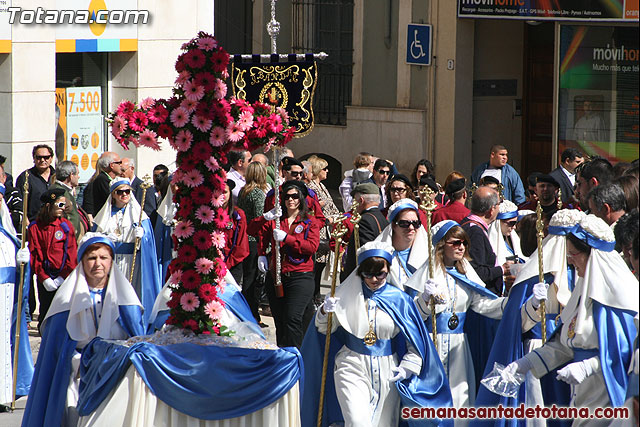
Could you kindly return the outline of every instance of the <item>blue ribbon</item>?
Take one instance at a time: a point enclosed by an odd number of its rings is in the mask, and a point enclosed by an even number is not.
[[[394,256],[387,251],[382,249],[370,249],[364,251],[358,255],[358,263],[361,264],[365,260],[372,257],[380,257],[386,259],[391,265],[393,257]]]
[[[491,299],[499,298],[494,293],[479,284],[472,281],[466,276],[456,270],[455,267],[450,267],[446,269],[448,273],[462,284],[466,286],[471,290],[476,292]]]
[[[418,212],[418,209],[416,205],[411,204],[407,203],[403,203],[396,207],[393,211],[389,213],[389,217],[388,218],[389,222],[393,222],[393,221],[398,214],[402,211],[406,209],[411,209],[417,212]]]
[[[515,211],[500,213],[497,215],[497,219],[501,220],[514,218],[518,216],[518,212],[517,210]]]
[[[339,338],[347,347],[356,353],[371,356],[388,356],[393,354],[393,340],[389,339],[377,339],[373,345],[366,345],[363,340],[347,332],[344,328],[340,327],[337,331]]]
[[[105,236],[96,236],[88,239],[83,242],[80,246],[78,250],[78,260],[81,260],[84,253],[88,247],[94,244],[99,243],[107,244],[115,255],[116,250],[113,241]]]
[[[595,356],[598,356],[598,349],[585,349],[575,348],[573,349],[574,357],[574,362],[578,362],[591,358]]]
[[[132,255],[134,250],[134,243],[118,243],[116,244],[115,245],[115,249],[114,253],[116,254],[127,255]]]
[[[456,313],[459,322],[456,328],[452,330],[448,326],[449,319],[454,315],[450,312],[443,312],[436,315],[436,329],[437,333],[442,334],[460,334],[464,333],[463,329],[466,317],[467,312],[460,312]],[[431,317],[425,322],[428,330],[431,334],[432,330]]]
[[[569,232],[593,248],[607,252],[613,251],[615,247],[615,241],[611,242],[607,241],[597,238],[582,228],[580,224],[576,224]]]
[[[438,243],[446,234],[451,228],[455,226],[460,226],[457,222],[450,220],[441,226],[441,228],[433,235],[432,240],[432,242],[434,245]]]
[[[113,181],[110,186],[110,193],[112,192],[118,187],[122,185],[128,185],[131,189],[131,182],[127,179],[118,179],[120,180]]]
[[[548,232],[551,236],[552,235],[564,236],[570,233],[573,227],[552,226],[548,226]]]
[[[0,183],[0,192],[3,196],[5,194],[6,188],[4,185]]]

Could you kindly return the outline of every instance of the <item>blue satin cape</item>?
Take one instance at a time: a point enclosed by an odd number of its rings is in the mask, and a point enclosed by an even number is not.
[[[274,350],[263,350],[234,347],[204,346],[189,343],[161,346],[148,343],[138,343],[128,348],[96,338],[88,344],[84,351],[80,368],[81,376],[78,410],[80,415],[87,415],[95,410],[109,393],[120,381],[132,363],[140,376],[156,397],[177,410],[195,418],[206,420],[217,420],[243,416],[261,409],[275,402],[287,393],[300,380],[302,369],[302,360],[296,348],[285,348]]]
[[[30,264],[26,263],[24,270],[23,295],[22,313],[20,321],[20,332],[17,379],[16,388],[16,397],[24,396],[28,395],[34,372],[34,367],[33,358],[29,341],[28,328],[24,311],[28,306],[28,299],[31,277]],[[0,283],[14,283],[14,288],[13,305],[10,335],[12,365],[13,367],[15,333],[16,331],[18,296],[19,290],[17,285],[20,281],[20,267],[5,267],[0,269]],[[16,253],[20,246],[20,242],[0,225],[0,232],[4,233],[14,244]]]
[[[34,375],[22,422],[22,427],[60,426],[66,403],[66,392],[69,385],[69,380],[71,369],[71,361],[78,342],[71,339],[66,328],[69,312],[65,311],[55,314],[46,320],[42,328],[42,338]],[[131,336],[144,334],[140,306],[119,306],[119,313],[118,324]]]
[[[482,378],[486,377],[493,369],[494,363],[497,362],[505,366],[514,361],[524,356],[524,339],[522,331],[521,308],[531,296],[533,287],[539,280],[537,275],[518,284],[511,289],[505,309],[497,331],[500,340],[494,341],[488,360],[484,368]],[[569,406],[570,388],[566,383],[555,380],[556,375],[554,370],[541,379],[542,390],[545,401],[545,405],[549,406],[554,403],[559,406]],[[480,385],[475,403],[476,407],[495,407],[499,405],[506,407],[516,407],[526,402],[525,385],[523,384],[520,388],[517,398],[508,398],[491,392],[482,385]],[[470,424],[474,425],[515,426],[526,426],[526,420],[506,419],[497,419],[490,422],[476,420]],[[547,319],[547,340],[551,337],[556,328],[555,320]],[[544,275],[545,283],[552,284],[555,278],[550,272]]]
[[[156,299],[163,285],[160,279],[160,269],[158,262],[153,231],[149,219],[142,220],[142,225],[145,231],[144,235],[141,241],[136,261],[140,266],[138,273],[139,277],[133,279],[141,282],[140,290],[141,294],[139,297],[144,309],[143,316],[144,325],[146,325],[153,308]],[[129,273],[130,272],[124,272],[128,279]]]
[[[396,383],[403,407],[453,407],[451,393],[445,371],[416,306],[413,301],[407,294],[395,287],[387,284],[374,292],[362,285],[364,294],[375,301],[379,307],[392,317],[404,339],[403,343],[407,341],[413,345],[421,356],[423,364],[420,375]],[[306,427],[315,426],[317,421],[321,376],[326,335],[319,333],[313,322],[305,335],[301,351],[304,362],[304,390],[301,409],[302,425]],[[328,364],[322,425],[327,426],[334,422],[344,421],[336,396],[333,376],[335,355],[344,346],[339,340],[339,334],[333,333],[330,346]],[[405,423],[401,419],[401,425],[452,425],[451,420],[423,419],[425,420],[409,420]],[[397,353],[400,360],[406,352],[406,348],[398,348]]]

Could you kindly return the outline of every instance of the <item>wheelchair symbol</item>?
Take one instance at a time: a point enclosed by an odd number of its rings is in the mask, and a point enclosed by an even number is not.
[[[423,49],[421,42],[418,38],[418,30],[414,30],[414,39],[411,44],[410,47],[410,53],[413,58],[416,59],[426,56],[426,54]]]

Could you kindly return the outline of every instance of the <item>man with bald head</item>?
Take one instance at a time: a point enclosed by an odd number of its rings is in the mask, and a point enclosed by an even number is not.
[[[508,260],[503,266],[496,266],[496,256],[488,238],[488,229],[490,224],[495,221],[498,214],[500,201],[498,192],[489,187],[481,186],[472,195],[470,207],[471,213],[461,221],[461,225],[469,237],[469,254],[471,258],[471,264],[488,289],[500,296],[504,291],[503,276],[510,276],[509,265],[514,262]]]

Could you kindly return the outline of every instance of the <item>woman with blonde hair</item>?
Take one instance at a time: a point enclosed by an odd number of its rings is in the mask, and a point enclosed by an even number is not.
[[[247,224],[257,217],[262,216],[265,202],[266,194],[269,188],[267,182],[267,169],[261,162],[253,161],[249,165],[245,175],[246,183],[240,192],[238,197],[237,206],[245,212]],[[257,241],[256,237],[249,235],[249,255],[243,260],[243,273],[242,292],[248,303],[253,315],[258,323],[260,320],[260,315],[258,311],[258,306],[259,302],[257,294],[258,281],[257,258],[258,254]]]

